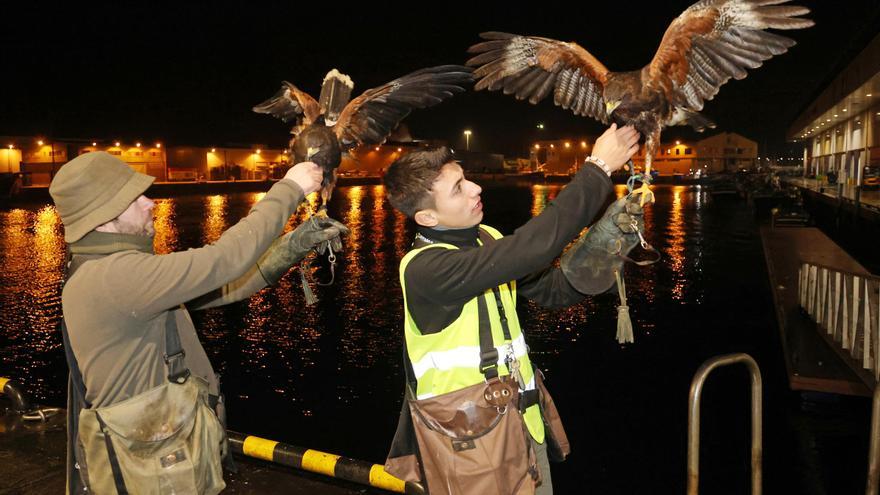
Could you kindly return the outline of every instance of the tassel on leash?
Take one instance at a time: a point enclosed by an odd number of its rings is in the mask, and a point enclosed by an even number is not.
[[[306,274],[306,268],[307,262],[303,261],[299,268],[301,282],[305,301],[306,305],[310,306],[315,304],[317,302],[317,298],[310,286],[308,278]]]
[[[626,298],[625,285],[624,280],[619,271],[615,270],[615,276],[617,284],[620,301],[618,308],[617,335],[616,335],[618,343],[622,344],[634,342],[633,329]]]

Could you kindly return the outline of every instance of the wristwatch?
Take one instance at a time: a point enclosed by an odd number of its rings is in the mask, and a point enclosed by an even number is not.
[[[600,158],[591,155],[585,158],[585,162],[591,162],[598,166],[610,177],[612,173],[605,161]]]

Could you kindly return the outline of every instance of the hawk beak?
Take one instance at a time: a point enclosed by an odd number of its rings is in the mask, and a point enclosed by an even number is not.
[[[614,110],[620,105],[620,101],[618,100],[619,101],[615,101],[611,102],[611,101],[606,102],[606,113],[607,115],[611,115]]]

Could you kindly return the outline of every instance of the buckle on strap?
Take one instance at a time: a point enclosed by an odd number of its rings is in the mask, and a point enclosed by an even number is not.
[[[185,352],[182,348],[179,352],[170,355],[168,354],[163,354],[163,357],[165,364],[169,364],[169,362],[173,359],[177,358],[177,356],[180,356],[181,358],[185,358]]]
[[[487,368],[497,367],[497,362],[499,357],[499,353],[497,349],[493,347],[492,349],[485,352],[481,352],[480,371],[484,373]]]

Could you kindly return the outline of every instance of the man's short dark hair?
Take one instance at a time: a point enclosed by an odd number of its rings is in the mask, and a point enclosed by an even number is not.
[[[409,217],[413,217],[416,212],[434,206],[430,192],[444,165],[455,160],[453,153],[449,148],[443,146],[410,152],[398,159],[389,166],[384,176],[384,182],[389,201],[394,207]]]

